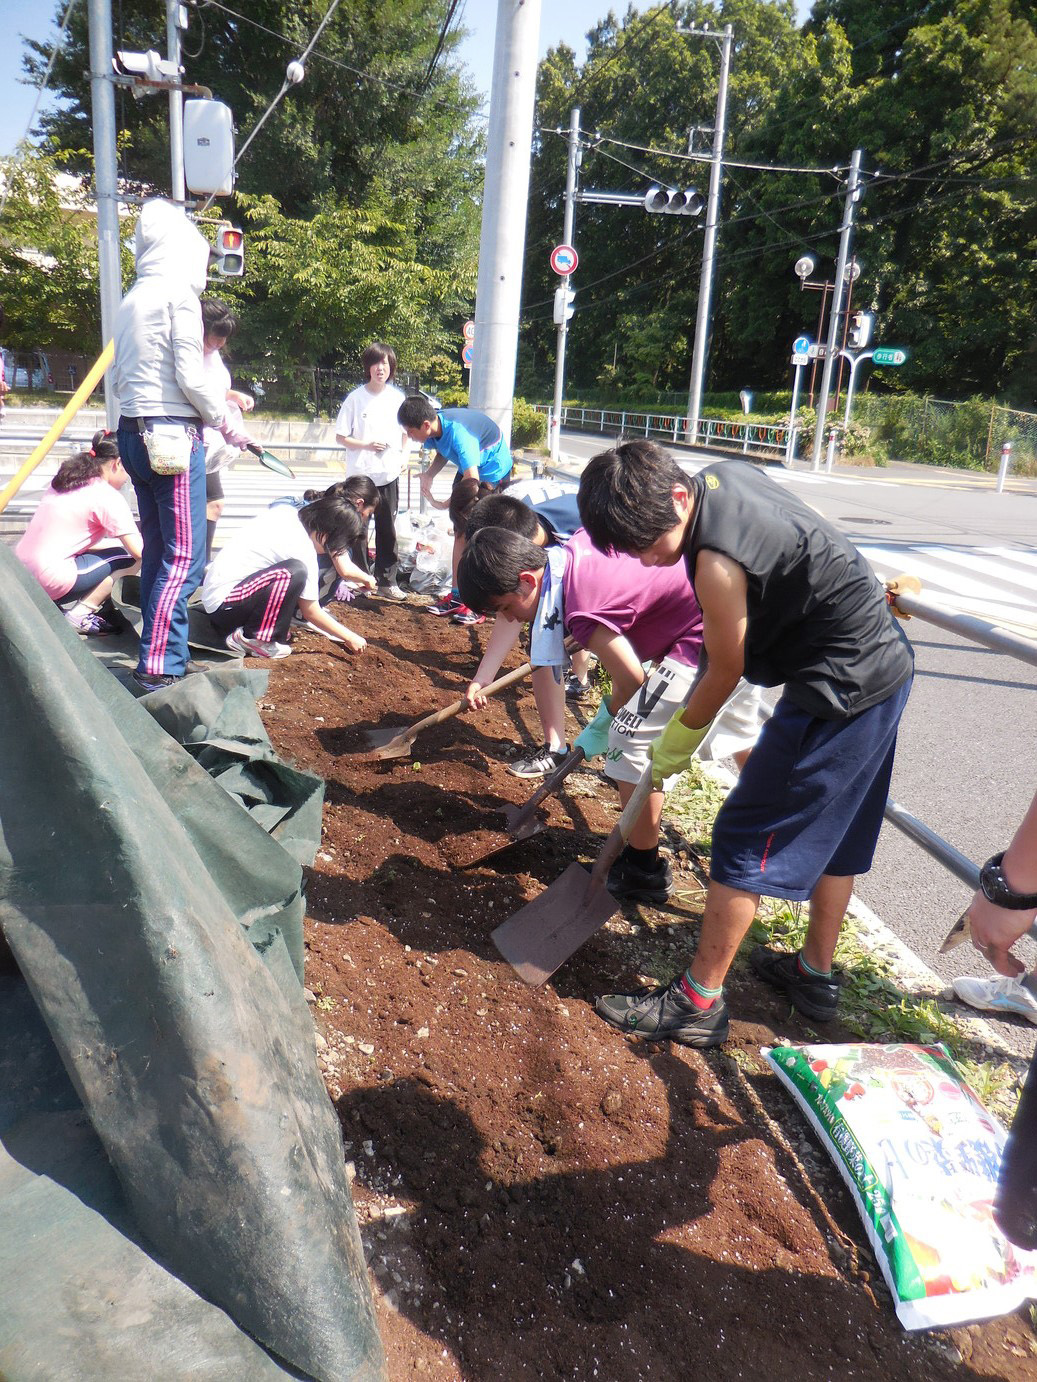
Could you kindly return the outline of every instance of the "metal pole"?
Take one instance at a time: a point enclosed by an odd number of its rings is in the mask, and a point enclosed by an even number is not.
[[[101,346],[105,349],[113,337],[115,318],[122,295],[120,260],[114,88],[112,78],[112,36],[110,0],[89,0],[88,13],[93,141],[95,170],[94,179],[97,214],[99,285],[101,317]],[[114,430],[118,417],[118,401],[106,376],[105,385],[106,425]]]
[[[849,427],[855,384],[857,367],[861,362],[872,358],[872,351],[863,352],[854,357],[850,355],[849,351],[846,351],[846,356],[850,361],[850,374],[847,392],[844,419],[844,430]]]
[[[576,185],[579,159],[580,109],[575,107],[571,112],[567,158],[566,179],[562,242],[566,244],[572,244]],[[565,363],[568,325],[563,313],[563,319],[558,325],[557,336],[552,429],[549,435],[551,461],[557,464],[559,459],[561,421],[564,393]],[[559,280],[563,289],[568,291],[571,275],[566,275]]]
[[[510,436],[518,341],[518,328],[525,241],[541,0],[498,0],[493,75],[489,116],[475,320],[476,328],[469,392],[471,404],[492,416],[506,437]]]
[[[917,594],[906,592],[895,595],[894,608],[907,615],[921,618],[947,631],[976,642],[997,652],[1015,657],[1033,666],[1037,666],[1037,641],[1010,633],[976,616],[949,610]]]
[[[812,455],[812,469],[818,471],[824,442],[824,430],[841,313],[846,265],[848,261],[856,203],[860,196],[860,169],[862,150],[858,149],[853,152],[845,201],[828,334],[828,348],[823,369]]]
[[[890,797],[887,801],[884,813],[885,818],[941,863],[956,877],[972,890],[979,889],[979,868],[960,852]]]
[[[721,61],[705,227],[688,410],[688,440],[693,444],[697,441],[707,358],[713,284],[715,272],[715,251],[719,218],[723,149],[725,136],[728,81],[733,40],[733,27],[727,24],[722,35],[702,30],[707,37],[722,37]]]
[[[186,201],[186,188],[184,166],[183,121],[183,95],[180,89],[169,93],[169,126],[171,169],[171,198],[180,205]],[[167,58],[179,68],[181,58],[180,31],[178,22],[181,0],[166,0],[167,48]]]
[[[786,450],[786,464],[790,464],[792,459],[792,449],[794,447],[795,423],[803,365],[795,365],[794,380],[789,419],[789,444]]]
[[[998,476],[996,489],[997,493],[1002,493],[1009,468],[1012,449],[1012,441],[1007,441],[1003,443],[1001,451],[1001,459]]]

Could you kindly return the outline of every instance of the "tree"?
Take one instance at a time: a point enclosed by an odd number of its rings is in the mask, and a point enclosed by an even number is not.
[[[0,243],[0,296],[6,315],[4,345],[25,349],[41,344],[94,355],[100,336],[95,220],[89,195],[80,178],[68,175],[63,157],[23,148],[21,156],[0,160],[0,175],[6,195]]]

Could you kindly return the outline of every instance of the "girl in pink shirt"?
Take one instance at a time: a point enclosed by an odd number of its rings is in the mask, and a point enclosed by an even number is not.
[[[138,569],[143,543],[127,501],[120,492],[127,479],[114,438],[108,432],[98,432],[89,449],[63,462],[15,550],[16,556],[39,581],[44,590],[63,609],[65,617],[77,631],[88,636],[115,633],[120,628],[100,611],[110,594],[116,571],[131,573]]]

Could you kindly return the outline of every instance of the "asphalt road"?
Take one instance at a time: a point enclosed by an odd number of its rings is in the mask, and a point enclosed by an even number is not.
[[[916,682],[902,723],[891,796],[977,864],[1005,846],[1037,787],[1037,669],[914,619],[904,625],[916,654]],[[775,468],[775,477],[845,532],[885,574],[918,570],[927,595],[933,582],[950,600],[965,590],[964,608],[990,615],[1037,640],[1037,480],[1010,480],[1004,495],[994,492],[994,478],[920,466],[895,465],[881,469],[837,467],[831,476]],[[958,973],[991,973],[970,946],[939,956],[940,942],[969,899],[968,890],[891,824],[885,824],[872,873],[858,879],[857,894],[928,965],[948,980]],[[562,450],[583,460],[610,443],[610,439],[566,434]],[[1023,952],[1031,963],[1037,960],[1037,947],[1027,944]],[[1017,1035],[1032,1039],[1033,1029],[1025,1024]],[[673,449],[677,459],[688,463],[688,451]]]

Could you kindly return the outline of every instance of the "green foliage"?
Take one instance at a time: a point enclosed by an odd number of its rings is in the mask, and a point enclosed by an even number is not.
[[[2,345],[15,348],[30,348],[42,345],[95,356],[101,339],[95,230],[87,193],[78,178],[67,176],[65,158],[23,147],[19,156],[0,160],[0,176],[8,192],[0,238],[0,297],[6,316]]]
[[[532,405],[522,398],[516,397],[513,401],[511,442],[512,448],[539,448],[544,446],[547,434],[547,417],[545,413],[535,410]]]
[[[1008,389],[1018,406],[1033,407],[1037,398],[1037,225],[1029,192],[1037,157],[1037,21],[1032,7],[1015,0],[950,0],[944,5],[904,5],[892,0],[816,0],[809,22],[797,32],[792,6],[742,0],[721,10],[738,35],[732,67],[709,381],[717,387],[775,387],[789,380],[789,345],[796,335],[824,336],[832,295],[802,290],[791,265],[805,249],[818,256],[817,282],[832,279],[849,157],[855,146],[865,150],[855,246],[864,270],[853,290],[853,306],[877,311],[876,340],[912,348],[908,365],[882,374],[888,388],[936,391],[949,399]],[[677,34],[674,23],[704,18],[698,4],[672,4],[600,23],[581,66],[565,47],[550,51],[539,69],[538,114],[543,130],[567,126],[570,105],[580,104],[583,128],[603,133],[584,153],[580,186],[642,192],[650,181],[704,187],[706,168],[652,150],[683,151],[691,125],[712,125],[718,70],[713,44]],[[687,379],[698,288],[700,226],[685,219],[580,204],[573,233],[581,255],[570,355],[570,391],[584,397],[598,385],[615,405],[635,407],[654,389],[677,389]],[[546,256],[561,229],[564,141],[545,132],[536,148],[521,369],[524,391],[543,396],[553,354]],[[748,162],[819,172],[753,170]],[[696,136],[695,150],[708,149],[708,136]]]

